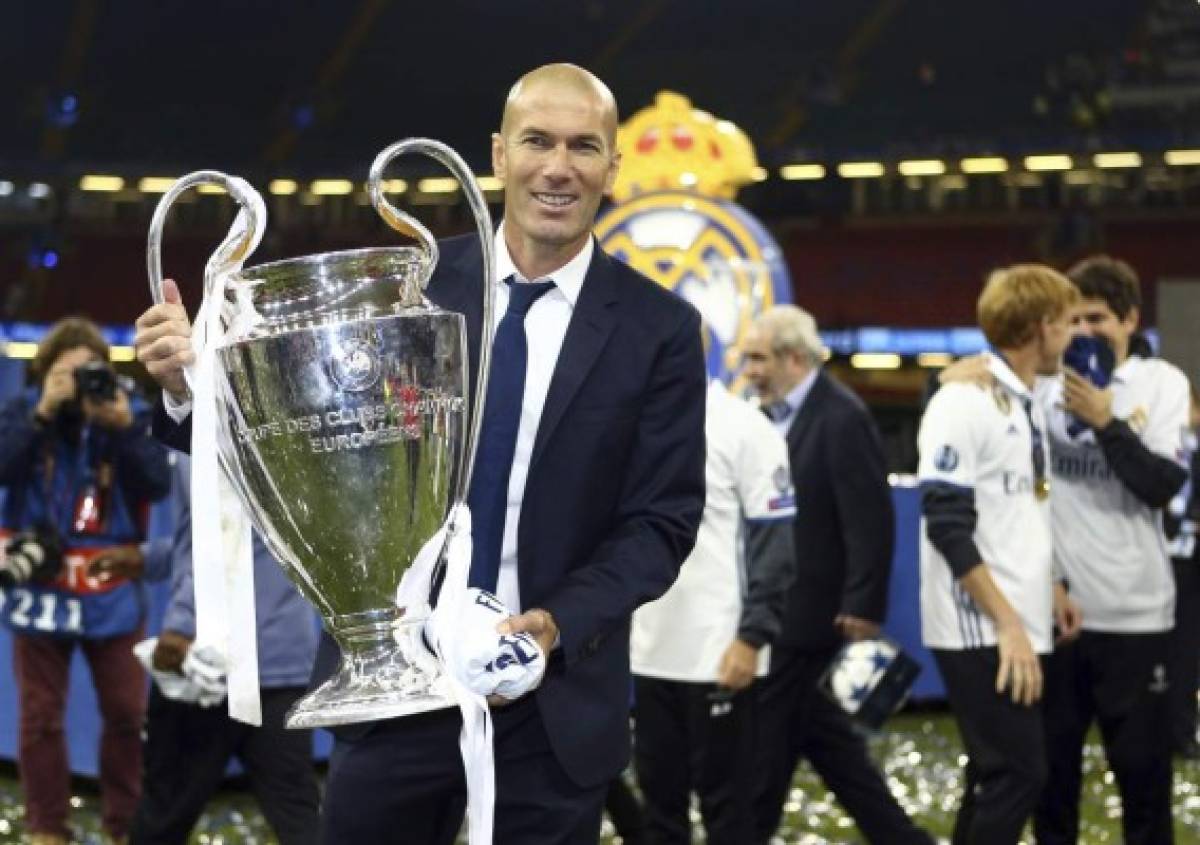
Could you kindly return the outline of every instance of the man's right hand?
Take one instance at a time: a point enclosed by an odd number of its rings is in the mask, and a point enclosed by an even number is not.
[[[975,384],[980,387],[988,388],[994,385],[994,379],[988,366],[987,358],[982,354],[977,354],[960,359],[949,365],[938,374],[938,380],[940,384],[959,383]]]
[[[726,649],[721,658],[718,673],[717,685],[730,690],[739,691],[748,687],[754,681],[758,663],[759,649],[740,639],[734,639]]]
[[[997,638],[1000,663],[996,681],[996,692],[1002,694],[1008,689],[1013,702],[1030,706],[1040,699],[1043,691],[1043,679],[1041,663],[1020,621],[1016,619],[1006,624],[997,624]]]
[[[179,401],[188,399],[189,392],[182,369],[195,361],[191,340],[191,323],[174,280],[166,279],[163,283],[164,302],[152,306],[137,319],[134,343],[137,358],[161,387]]]
[[[156,646],[152,656],[152,665],[158,671],[182,673],[181,666],[192,644],[192,639],[176,631],[164,630],[158,637]]]

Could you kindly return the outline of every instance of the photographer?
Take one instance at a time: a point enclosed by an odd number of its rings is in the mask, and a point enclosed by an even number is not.
[[[137,802],[141,769],[139,733],[144,712],[144,675],[130,649],[140,639],[146,602],[139,580],[145,566],[139,546],[144,537],[149,502],[167,495],[170,480],[167,453],[149,434],[149,409],[129,394],[107,364],[109,348],[95,325],[83,318],[67,318],[52,326],[30,366],[34,385],[0,408],[0,483],[7,491],[1,525],[16,534],[3,569],[6,586],[0,619],[14,634],[14,667],[20,702],[19,762],[30,842],[46,845],[68,842],[69,774],[63,726],[71,654],[78,645],[89,663],[103,720],[99,759],[104,831],[115,841],[124,838]]]

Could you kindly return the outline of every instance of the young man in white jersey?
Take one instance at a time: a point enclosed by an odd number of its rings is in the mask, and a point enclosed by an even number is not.
[[[1189,387],[1183,372],[1153,356],[1138,333],[1141,299],[1137,276],[1126,263],[1101,256],[1082,262],[1067,273],[1082,295],[1075,330],[1101,339],[1112,349],[1115,367],[1105,390],[1068,368],[1062,378],[1039,384],[1038,397],[1047,414],[1053,488],[1052,505],[1056,563],[1084,617],[1080,639],[1057,648],[1049,666],[1046,696],[1046,721],[1050,779],[1034,818],[1038,845],[1077,842],[1082,748],[1091,723],[1098,722],[1107,758],[1122,797],[1124,840],[1129,845],[1172,842],[1168,646],[1174,611],[1175,587],[1161,520],[1163,509],[1187,481],[1183,450],[1188,424]]]
[[[992,273],[977,304],[978,321],[994,351],[986,360],[993,382],[987,389],[965,382],[947,384],[932,399],[923,417],[919,438],[923,520],[920,591],[923,640],[937,659],[968,756],[964,792],[954,831],[954,845],[1014,845],[1037,802],[1046,776],[1045,739],[1040,701],[1043,685],[1041,658],[1052,650],[1054,622],[1069,636],[1078,629],[1078,612],[1060,585],[1054,583],[1044,414],[1032,395],[1037,376],[1056,374],[1071,335],[1070,322],[1077,295],[1069,280],[1050,268],[1038,265],[1018,265]]]
[[[766,673],[769,646],[780,633],[787,592],[795,573],[792,533],[796,508],[786,443],[762,412],[730,394],[720,381],[713,381],[708,392],[706,422],[706,501],[697,542],[675,583],[663,597],[638,609],[632,618],[631,663],[635,686],[635,765],[645,804],[648,841],[660,845],[691,843],[690,794],[698,793],[707,842],[717,845],[741,845],[752,823],[755,709],[753,681]]]

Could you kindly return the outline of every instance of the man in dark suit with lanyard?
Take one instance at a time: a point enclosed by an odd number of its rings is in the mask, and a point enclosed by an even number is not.
[[[784,627],[772,654],[770,671],[759,690],[760,777],[755,808],[756,830],[752,841],[765,844],[776,831],[798,759],[805,756],[872,843],[932,843],[931,839],[911,822],[893,798],[845,713],[818,691],[818,680],[844,641],[878,636],[885,613],[893,545],[894,518],[881,443],[873,422],[861,400],[821,370],[824,349],[812,316],[794,305],[780,305],[766,311],[747,335],[743,348],[746,378],[760,396],[761,406],[787,441],[797,501],[794,540],[797,566],[784,617]]]
[[[665,593],[694,543],[704,504],[704,424],[706,384],[699,316],[681,300],[598,249],[590,232],[602,195],[610,188],[617,169],[615,100],[603,82],[576,66],[551,64],[528,73],[512,88],[491,147],[495,174],[505,181],[504,220],[497,235],[497,333],[478,466],[470,494],[477,554],[472,566],[472,584],[491,587],[515,614],[501,627],[533,634],[550,658],[546,675],[537,691],[493,711],[496,737],[496,843],[596,843],[606,786],[628,762],[629,624],[634,608]],[[326,842],[452,843],[462,820],[466,792],[457,744],[461,720],[455,711],[443,711],[339,730],[327,783],[322,832]],[[172,284],[170,303],[153,307],[138,320],[137,354],[176,402],[186,396],[180,368],[191,360],[189,325]],[[478,365],[482,261],[474,238],[455,238],[441,244],[441,260],[426,292],[431,301],[466,314],[472,370]],[[313,677],[327,675],[334,663],[333,643],[326,635]],[[187,428],[165,425],[177,439]]]

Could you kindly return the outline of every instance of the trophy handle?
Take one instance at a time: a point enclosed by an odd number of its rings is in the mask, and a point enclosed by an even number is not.
[[[222,187],[240,206],[239,212],[226,237],[210,257],[206,265],[202,305],[210,300],[209,308],[224,305],[224,290],[215,290],[224,280],[227,271],[238,269],[259,244],[265,227],[266,207],[260,194],[245,180],[216,171],[195,171],[178,179],[160,199],[155,209],[149,229],[147,247],[147,264],[150,292],[155,305],[164,302],[161,254],[161,242],[167,213],[181,194],[192,187],[208,184]],[[191,377],[185,368],[184,377],[191,389]]]
[[[228,235],[211,257],[206,272],[205,297],[210,294],[209,287],[218,273],[243,262],[259,244],[265,227],[266,209],[261,195],[243,179],[215,171],[206,170],[191,173],[178,179],[161,198],[155,209],[149,229],[147,249],[147,265],[151,297],[156,305],[164,301],[162,290],[161,241],[166,217],[170,208],[181,194],[192,187],[208,184],[222,187],[240,206],[239,214]]]
[[[430,139],[412,138],[394,143],[378,154],[370,169],[368,188],[371,202],[386,223],[398,232],[415,237],[427,253],[427,272],[423,283],[427,283],[429,275],[437,263],[439,253],[437,244],[430,231],[414,218],[391,204],[383,194],[383,173],[388,164],[398,156],[409,152],[427,155],[446,167],[461,185],[475,219],[483,256],[483,315],[475,398],[455,503],[463,503],[469,487],[482,420],[483,407],[487,391],[494,326],[493,316],[494,304],[493,282],[495,273],[494,230],[488,206],[471,170],[460,156],[447,145]]]

